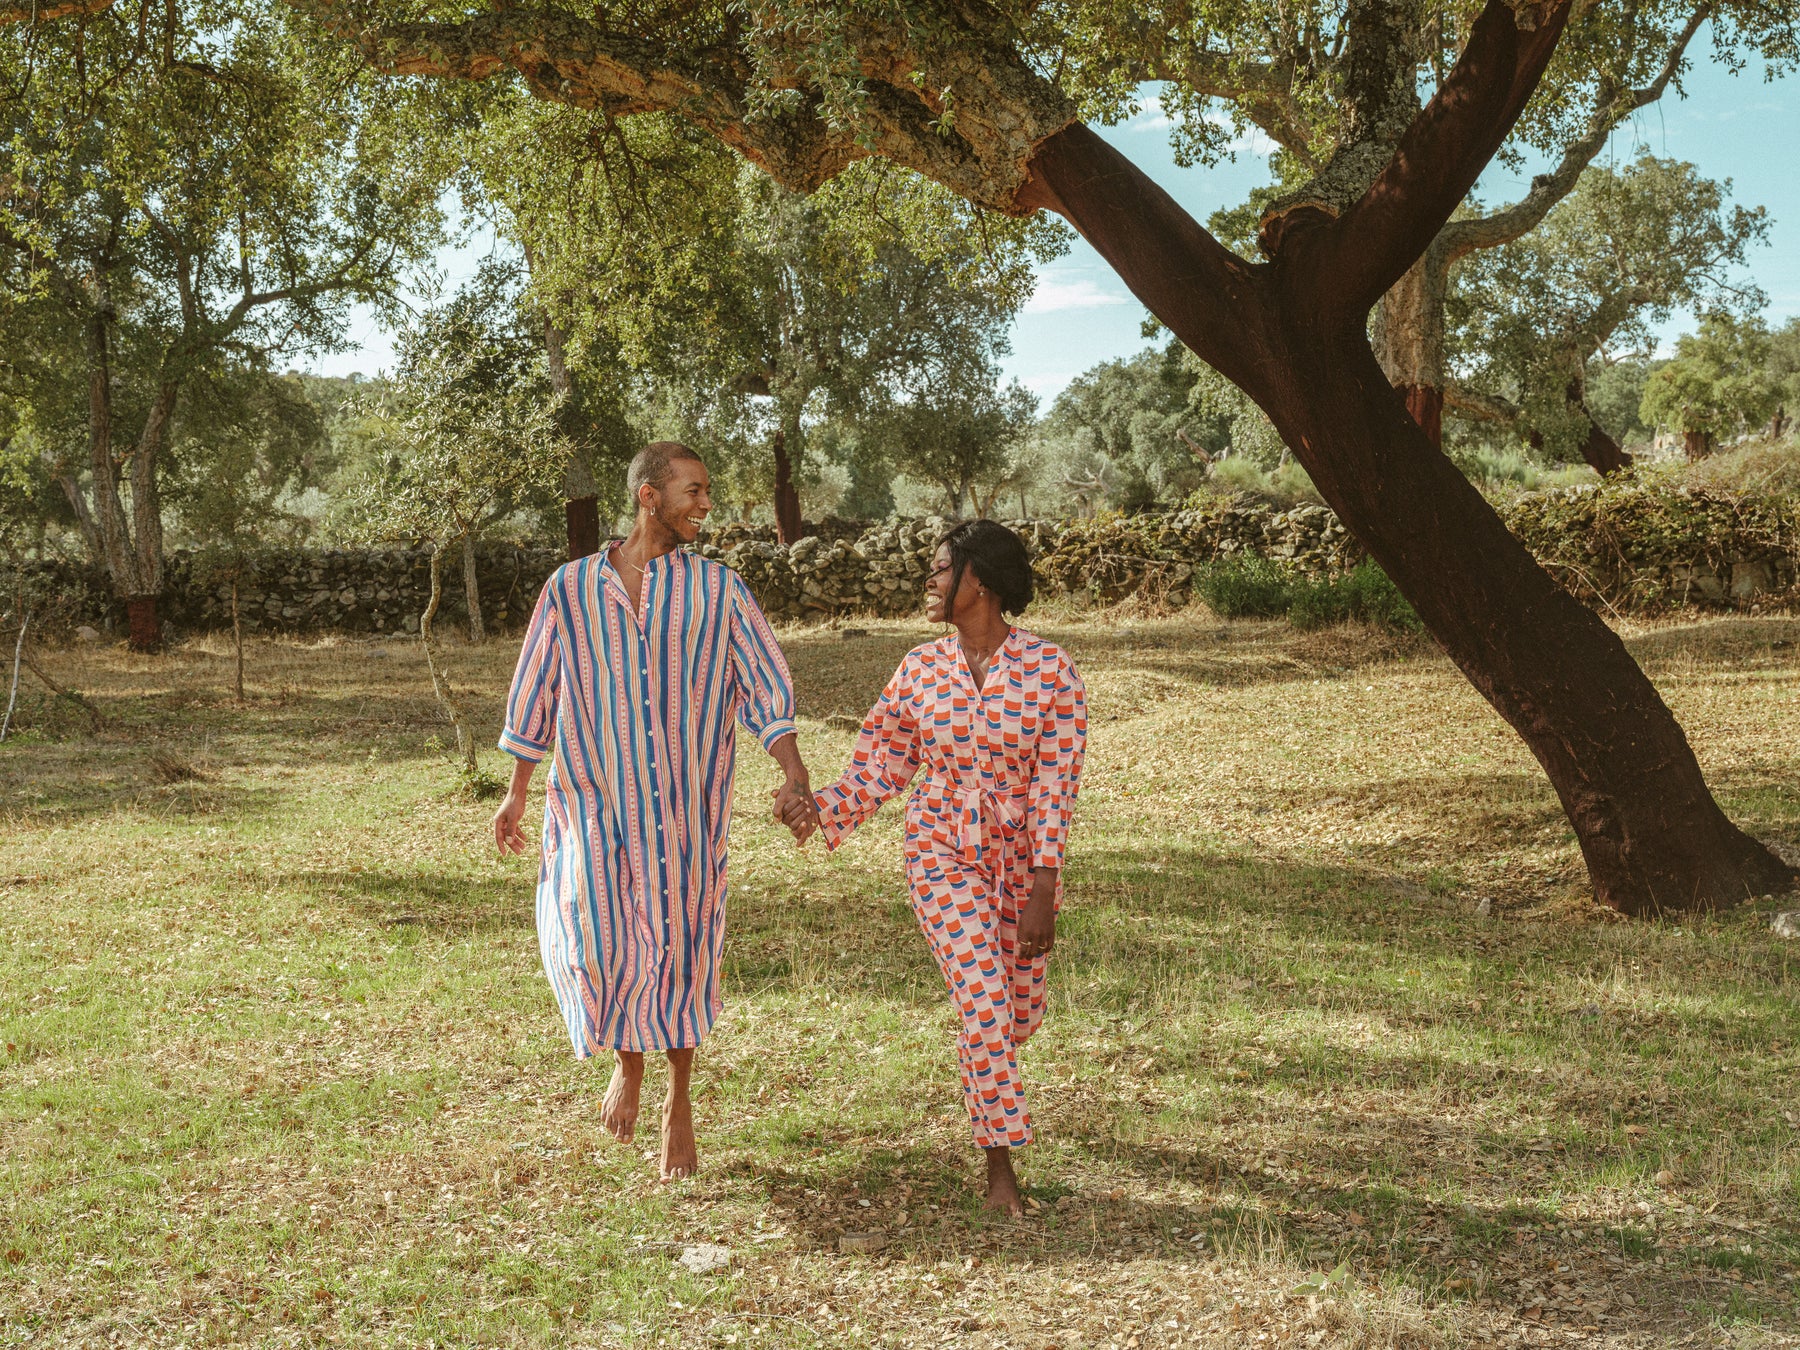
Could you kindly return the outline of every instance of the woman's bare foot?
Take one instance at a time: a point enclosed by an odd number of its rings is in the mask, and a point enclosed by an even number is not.
[[[614,1070],[602,1103],[600,1115],[602,1125],[620,1143],[631,1143],[640,1107],[640,1092],[644,1068],[642,1052],[616,1051]]]
[[[691,1048],[669,1051],[669,1083],[663,1111],[662,1132],[661,1178],[665,1182],[691,1177],[697,1169],[697,1149],[690,1100],[690,1075],[693,1052]]]
[[[1024,1209],[1018,1182],[1012,1166],[1010,1148],[1002,1146],[986,1149],[988,1192],[984,1205],[985,1210],[1009,1215],[1014,1218],[1023,1218]]]

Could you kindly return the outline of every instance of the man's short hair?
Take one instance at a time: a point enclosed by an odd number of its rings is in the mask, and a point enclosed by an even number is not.
[[[679,461],[703,462],[697,452],[684,444],[676,441],[656,441],[647,445],[634,456],[627,473],[627,488],[634,510],[638,502],[639,489],[646,485],[659,489],[665,486],[672,475],[672,466]]]

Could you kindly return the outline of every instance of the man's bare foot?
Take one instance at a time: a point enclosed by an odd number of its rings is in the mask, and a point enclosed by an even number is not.
[[[640,1107],[640,1093],[644,1067],[642,1052],[616,1051],[614,1070],[602,1103],[600,1116],[602,1125],[620,1143],[632,1142]]]
[[[984,1204],[985,1210],[1009,1215],[1014,1218],[1023,1218],[1024,1209],[1018,1182],[1012,1166],[1010,1148],[1003,1146],[986,1149],[988,1193]]]
[[[689,1049],[669,1050],[669,1084],[663,1110],[661,1168],[661,1180],[668,1182],[692,1176],[697,1169],[697,1149],[690,1100],[690,1075],[693,1051]]]

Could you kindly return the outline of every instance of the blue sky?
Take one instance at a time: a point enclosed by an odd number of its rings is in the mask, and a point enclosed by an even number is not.
[[[1685,99],[1671,93],[1616,132],[1604,156],[1623,164],[1644,148],[1660,156],[1689,159],[1710,177],[1733,180],[1733,201],[1767,207],[1773,220],[1768,246],[1755,251],[1747,272],[1769,295],[1768,317],[1776,323],[1800,311],[1800,77],[1765,83],[1760,62],[1735,75],[1709,61],[1688,73]],[[1078,239],[1066,255],[1040,268],[1036,293],[1018,318],[1006,371],[1048,401],[1074,377],[1102,360],[1130,355],[1145,346],[1139,330],[1145,313],[1094,251]],[[1152,105],[1138,119],[1102,132],[1201,221],[1219,207],[1237,204],[1266,178],[1265,147],[1252,140],[1241,143],[1234,159],[1209,168],[1176,167],[1168,143],[1167,123]],[[391,361],[391,344],[369,313],[359,309],[351,320],[352,350],[308,362],[309,369],[332,374],[379,371]],[[494,245],[486,233],[439,257],[445,281],[452,288],[472,272],[478,258]],[[1484,200],[1498,204],[1523,194],[1532,166],[1516,175],[1494,168],[1477,189]],[[1677,315],[1663,334],[1665,342],[1692,324],[1691,316]]]

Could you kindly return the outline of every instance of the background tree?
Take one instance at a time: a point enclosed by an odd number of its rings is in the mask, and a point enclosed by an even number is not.
[[[436,696],[451,722],[470,783],[478,780],[475,752],[434,644],[433,623],[442,600],[442,559],[452,549],[461,551],[472,642],[484,638],[473,546],[480,532],[534,492],[555,493],[570,452],[542,362],[542,350],[529,333],[492,326],[496,299],[488,278],[481,278],[447,307],[428,311],[398,335],[393,381],[363,407],[373,434],[388,453],[380,471],[359,484],[358,498],[367,527],[381,536],[425,541],[430,547],[430,597],[420,622],[421,639]]]
[[[935,3],[878,13],[829,5],[744,11],[673,6],[500,9],[388,22],[350,0],[308,0],[355,32],[372,61],[391,72],[469,78],[513,71],[537,96],[618,116],[670,111],[736,149],[793,190],[812,191],[872,155],[917,171],[982,207],[1013,215],[1053,209],[1079,228],[1160,321],[1265,411],[1324,497],[1398,586],[1446,652],[1527,742],[1559,792],[1601,901],[1634,913],[1729,904],[1793,881],[1794,871],[1728,821],[1717,806],[1681,729],[1616,635],[1543,572],[1421,426],[1369,344],[1369,311],[1414,271],[1495,155],[1604,116],[1626,87],[1620,67],[1653,66],[1636,37],[1690,9],[1635,0],[1494,0],[1433,10],[1381,0],[1332,4],[1190,4],[1168,13],[1104,4],[974,11]],[[1204,151],[1224,134],[1205,117],[1224,98],[1238,121],[1307,123],[1305,179],[1263,211],[1255,265],[1230,252],[1080,119],[1127,112],[1144,76],[1179,79],[1178,128]],[[1800,48],[1800,14],[1750,2],[1708,8],[1720,41],[1752,40],[1783,60]]]
[[[1588,402],[1587,371],[1602,352],[1651,348],[1654,329],[1680,307],[1755,309],[1764,301],[1759,291],[1733,279],[1751,244],[1765,241],[1769,222],[1762,208],[1725,207],[1726,185],[1702,177],[1692,164],[1643,155],[1622,171],[1595,165],[1538,229],[1509,244],[1471,256],[1454,275],[1449,303],[1451,375],[1444,388],[1447,405],[1462,417],[1508,426],[1557,460],[1578,455],[1603,475],[1625,468],[1631,459]]]
[[[1702,316],[1698,333],[1680,336],[1673,359],[1654,370],[1647,380],[1640,413],[1644,420],[1681,433],[1688,458],[1697,460],[1712,453],[1720,438],[1735,435],[1770,418],[1780,405],[1782,392],[1770,370],[1771,338],[1766,324],[1758,317],[1741,318],[1724,311]]]
[[[256,551],[295,531],[299,522],[286,506],[306,483],[325,438],[324,420],[297,377],[280,377],[253,369],[209,370],[191,380],[185,397],[189,406],[180,428],[184,443],[175,446],[178,471],[170,494],[179,526],[198,544],[191,565],[197,583],[228,585],[234,649],[234,699],[245,702],[243,639],[238,589]]]
[[[973,516],[989,515],[998,495],[1009,483],[1016,450],[1033,426],[1037,399],[1016,382],[997,389],[996,371],[984,361],[955,377],[924,382],[911,396],[890,406],[875,422],[875,434],[889,447],[886,459],[911,477],[936,485],[942,492],[947,515],[963,517],[966,505]]]
[[[197,373],[227,358],[330,348],[341,340],[350,299],[385,300],[403,268],[421,259],[438,234],[436,158],[402,114],[405,90],[369,81],[352,58],[301,39],[287,6],[246,0],[139,3],[77,8],[62,17],[0,28],[0,87],[14,92],[0,106],[7,123],[0,167],[0,296],[5,324],[53,325],[59,349],[80,351],[87,447],[85,484],[61,474],[129,612],[133,646],[153,650],[162,640],[157,605],[163,566],[162,467],[185,387]]]
[[[1784,326],[1771,335],[1768,370],[1772,380],[1780,392],[1780,401],[1770,420],[1770,438],[1779,439],[1791,429],[1800,406],[1800,317],[1790,318]]]

